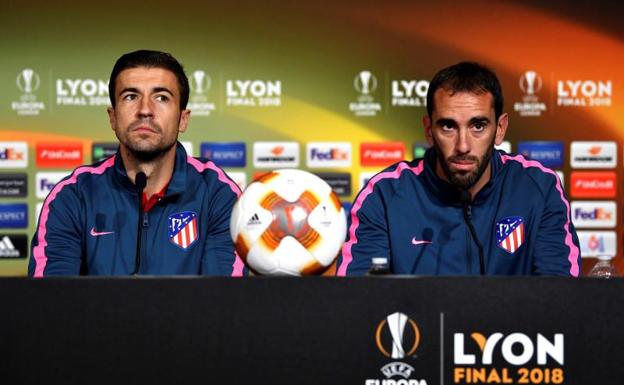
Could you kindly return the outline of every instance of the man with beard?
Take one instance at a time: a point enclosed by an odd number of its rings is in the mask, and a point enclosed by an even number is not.
[[[508,115],[503,112],[503,98],[500,83],[492,71],[476,63],[462,62],[442,70],[431,80],[427,96],[427,115],[423,119],[426,137],[431,147],[422,158],[410,162],[402,161],[374,176],[357,196],[350,213],[348,237],[338,263],[337,275],[361,275],[370,270],[372,257],[386,258],[393,274],[441,275],[549,275],[578,276],[581,262],[578,239],[570,218],[570,207],[559,179],[555,172],[520,155],[512,155],[493,149],[503,141],[508,125]]]
[[[181,65],[172,55],[162,52],[141,50],[126,54],[119,58],[112,71],[109,84],[111,105],[108,109],[110,124],[119,141],[119,149],[116,155],[93,165],[79,167],[55,186],[45,200],[32,243],[32,255],[29,265],[29,276],[40,277],[59,275],[162,275],[193,274],[241,276],[245,273],[243,263],[235,253],[229,232],[229,221],[232,207],[241,190],[212,162],[202,162],[188,155],[177,140],[178,134],[186,130],[191,111],[186,108],[189,96],[189,83]]]

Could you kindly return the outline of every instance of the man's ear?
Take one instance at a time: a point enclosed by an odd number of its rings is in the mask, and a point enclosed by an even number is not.
[[[432,129],[431,120],[430,118],[427,114],[423,116],[422,121],[424,129],[424,133],[428,143],[430,147],[431,146],[435,143],[434,142],[432,135]]]
[[[497,124],[495,138],[495,143],[496,145],[500,145],[503,141],[506,134],[507,129],[508,125],[508,115],[509,114],[505,113],[499,117]]]
[[[179,126],[178,131],[182,133],[185,132],[188,126],[188,122],[191,114],[191,110],[190,109],[186,109],[181,111]]]
[[[108,106],[107,111],[109,117],[109,121],[112,129],[115,131],[116,124],[116,120],[115,116],[114,109],[113,107],[109,107]]]

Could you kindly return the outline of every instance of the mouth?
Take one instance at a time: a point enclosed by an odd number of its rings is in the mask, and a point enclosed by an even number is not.
[[[471,171],[476,166],[476,162],[475,161],[467,160],[457,160],[449,162],[451,166],[455,169],[459,171]]]
[[[137,133],[142,134],[157,133],[157,130],[147,125],[139,125],[139,126],[132,128],[131,131]]]

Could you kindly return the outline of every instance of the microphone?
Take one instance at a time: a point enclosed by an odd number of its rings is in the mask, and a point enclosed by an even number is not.
[[[460,201],[463,207],[464,219],[470,231],[473,240],[477,246],[479,254],[479,258],[480,274],[485,276],[485,267],[483,247],[477,236],[476,231],[472,222],[471,203],[472,200],[470,194],[466,189],[461,190]]]
[[[138,214],[137,241],[135,261],[135,268],[132,275],[137,275],[139,271],[141,260],[141,250],[142,228],[142,218],[144,215],[144,210],[142,202],[143,191],[146,186],[147,182],[147,178],[145,172],[138,172],[135,177],[135,186],[137,190],[138,196]]]

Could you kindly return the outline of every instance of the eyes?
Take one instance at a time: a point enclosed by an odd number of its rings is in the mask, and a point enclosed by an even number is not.
[[[167,94],[163,93],[159,93],[152,96],[153,100],[159,103],[168,103],[171,99],[171,97]],[[124,101],[129,102],[135,101],[139,99],[139,94],[135,93],[126,93],[121,95],[121,99]]]
[[[469,127],[470,131],[479,133],[484,131],[488,125],[488,121],[476,121],[470,123]],[[447,121],[445,122],[440,122],[439,125],[440,129],[444,132],[451,133],[458,129],[458,124],[452,121]]]

